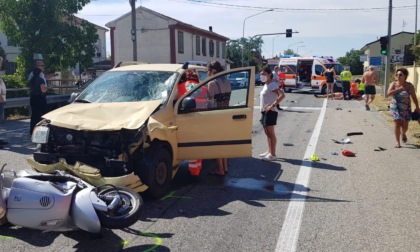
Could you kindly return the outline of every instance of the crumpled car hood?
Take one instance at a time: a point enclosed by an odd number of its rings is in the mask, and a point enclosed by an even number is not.
[[[43,118],[49,120],[52,125],[65,128],[77,130],[85,130],[92,131],[94,130],[109,131],[124,129],[138,129],[150,116],[161,103],[159,99],[158,101],[127,102],[121,103],[73,103],[50,112],[44,115]]]

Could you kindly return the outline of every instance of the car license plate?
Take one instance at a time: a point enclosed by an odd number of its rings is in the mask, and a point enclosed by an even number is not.
[[[44,144],[48,142],[49,130],[49,128],[45,126],[39,126],[35,128],[32,135],[32,142],[35,143]]]

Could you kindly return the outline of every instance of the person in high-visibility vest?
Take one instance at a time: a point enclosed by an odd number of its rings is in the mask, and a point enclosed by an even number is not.
[[[343,94],[346,100],[348,100],[350,96],[350,82],[352,78],[352,74],[348,68],[344,68],[346,69],[340,73],[340,79],[342,80],[343,90]]]
[[[178,84],[178,97],[182,96],[187,92],[191,90],[198,85],[199,81],[198,74],[192,70],[188,70],[181,79],[186,80]],[[205,86],[201,87],[199,92],[195,92],[192,94],[196,101],[196,110],[202,109],[207,107],[207,90]],[[188,160],[188,168],[190,175],[195,176],[199,176],[202,168],[202,162],[201,158],[196,160]]]

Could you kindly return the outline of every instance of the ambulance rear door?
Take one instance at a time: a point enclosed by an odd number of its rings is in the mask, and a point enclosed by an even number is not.
[[[311,87],[316,88],[321,86],[325,84],[326,79],[324,75],[325,70],[326,72],[326,68],[325,66],[320,60],[316,59],[315,59],[312,67],[311,86]]]
[[[283,58],[281,60],[280,58],[279,68],[280,72],[283,68],[284,69],[286,70],[285,75],[286,76],[285,83],[286,88],[289,87],[296,87],[297,81],[297,76],[298,78],[297,71],[297,64],[298,60],[297,59]]]

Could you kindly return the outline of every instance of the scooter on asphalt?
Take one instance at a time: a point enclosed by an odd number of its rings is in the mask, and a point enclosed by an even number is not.
[[[0,168],[0,225],[6,222],[23,227],[47,231],[65,231],[81,229],[94,234],[99,234],[102,228],[119,229],[128,227],[138,221],[143,204],[143,200],[138,193],[128,188],[105,185],[94,187],[81,179],[65,172],[58,171],[54,174],[32,173],[25,171],[16,172],[4,170],[6,163]]]

